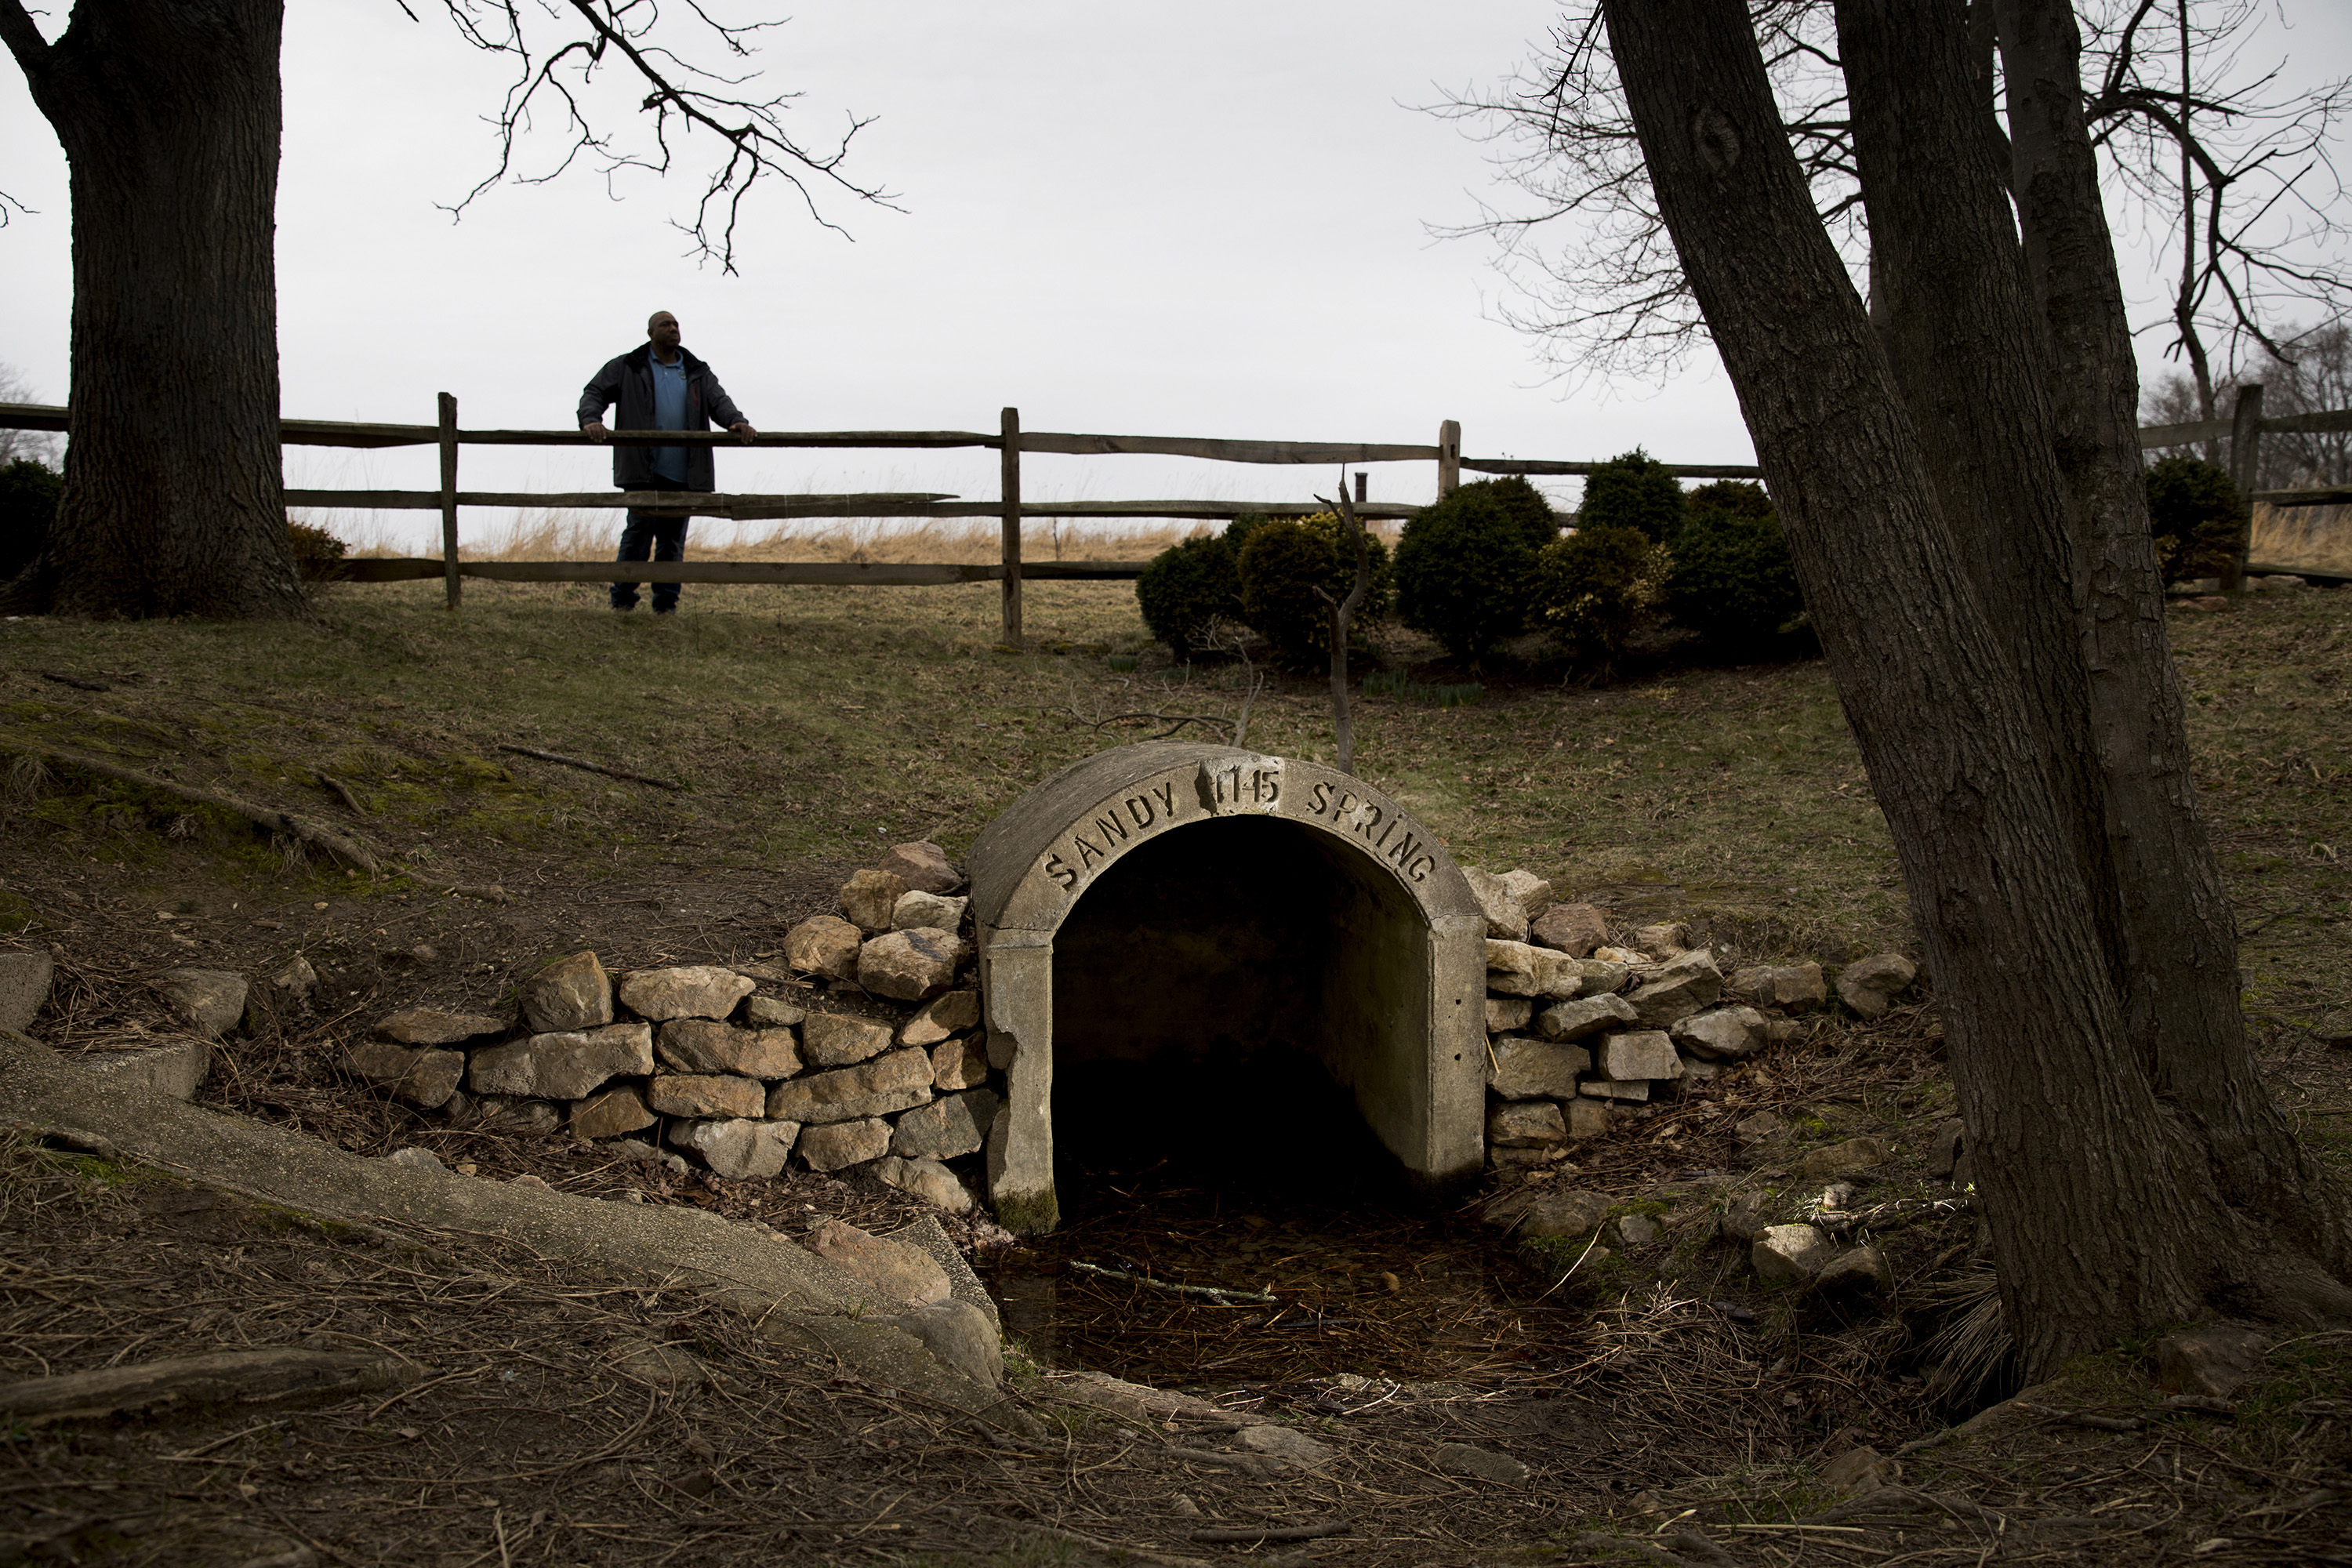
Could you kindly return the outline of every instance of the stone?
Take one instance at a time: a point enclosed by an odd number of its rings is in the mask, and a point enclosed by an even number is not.
[[[552,1133],[563,1124],[562,1110],[553,1102],[539,1100],[497,1100],[477,1103],[477,1110],[485,1121],[494,1121],[503,1129],[535,1134]],[[453,1107],[457,1097],[453,1095]]]
[[[1621,1216],[1616,1223],[1615,1229],[1622,1243],[1628,1247],[1648,1246],[1657,1240],[1662,1229],[1654,1218],[1644,1215],[1633,1214]]]
[[[892,931],[865,943],[859,952],[856,983],[868,993],[906,1002],[919,1002],[938,994],[950,985],[967,948],[952,931],[940,928],[926,927]]]
[[[619,1000],[641,1017],[659,1022],[682,1017],[725,1019],[755,987],[755,982],[727,968],[712,965],[688,965],[632,972],[622,978],[618,986]]]
[[[974,1205],[972,1195],[953,1173],[936,1160],[887,1155],[874,1162],[874,1174],[885,1184],[952,1214],[968,1213]]]
[[[1678,953],[1691,948],[1690,928],[1680,922],[1647,924],[1632,932],[1632,945],[1643,951],[1662,956]]]
[[[1676,1021],[1668,1031],[1676,1044],[1692,1054],[1712,1061],[1738,1060],[1759,1047],[1764,1040],[1763,1032],[1767,1020],[1752,1007],[1741,1005],[1710,1010]]]
[[[1530,1473],[1528,1466],[1506,1455],[1458,1442],[1448,1442],[1439,1445],[1430,1457],[1435,1468],[1469,1477],[1500,1486],[1516,1487],[1525,1484]]]
[[[834,980],[851,979],[855,974],[864,935],[856,925],[836,916],[823,915],[800,922],[788,930],[782,949],[788,964],[797,973],[820,975]]]
[[[315,969],[303,955],[297,953],[268,977],[268,986],[287,1002],[299,1005],[309,1001],[317,988],[318,978]]]
[[[1534,1010],[1534,1001],[1524,998],[1500,997],[1490,995],[1486,999],[1486,1026],[1490,1035],[1503,1034],[1527,1028]]]
[[[901,1157],[943,1160],[978,1152],[984,1144],[987,1132],[1001,1105],[996,1095],[984,1088],[942,1097],[902,1114],[894,1125],[890,1152]]]
[[[1537,1031],[1549,1041],[1563,1042],[1580,1039],[1618,1025],[1638,1022],[1638,1012],[1622,997],[1610,994],[1580,997],[1545,1007],[1534,1019]]]
[[[1900,1464],[1868,1445],[1858,1445],[1826,1463],[1820,1471],[1822,1481],[1833,1493],[1848,1497],[1864,1496],[1901,1479]]]
[[[1841,1000],[1855,1013],[1865,1018],[1878,1018],[1886,1013],[1894,999],[1912,984],[1917,974],[1916,965],[1902,955],[1891,952],[1867,956],[1844,966],[1838,973],[1836,986]]]
[[[1891,1266],[1882,1250],[1874,1245],[1864,1245],[1837,1256],[1821,1268],[1812,1280],[1815,1293],[1857,1304],[1880,1301],[1892,1295],[1895,1284]]]
[[[184,1100],[191,1100],[208,1074],[214,1047],[206,1041],[183,1039],[165,1046],[125,1051],[93,1053],[69,1058],[84,1069],[101,1076],[113,1084],[147,1089]]]
[[[1604,962],[1630,967],[1649,966],[1654,963],[1650,955],[1637,949],[1628,947],[1605,945],[1595,949],[1591,957],[1592,961]]]
[[[677,1345],[632,1338],[614,1346],[607,1363],[617,1373],[655,1389],[682,1394],[698,1388],[710,1378],[707,1367],[689,1352]]]
[[[1768,1226],[1766,1199],[1763,1194],[1749,1193],[1734,1197],[1727,1205],[1717,1221],[1718,1233],[1726,1239],[1740,1245],[1752,1245]]]
[[[555,1033],[598,1027],[614,1021],[613,983],[594,951],[584,951],[562,958],[537,972],[520,986],[520,998],[523,1017],[533,1033]]]
[[[1597,1078],[1589,1078],[1580,1082],[1579,1095],[1589,1099],[1641,1102],[1650,1099],[1652,1086],[1649,1079],[1618,1081]]]
[[[1927,1163],[1927,1174],[1940,1180],[1954,1180],[1965,1146],[1965,1125],[1958,1118],[1952,1118],[1940,1122],[1932,1138]]]
[[[1760,1110],[1736,1123],[1733,1130],[1735,1134],[1742,1142],[1754,1145],[1784,1140],[1790,1136],[1790,1123],[1770,1111]]]
[[[1523,905],[1503,879],[1476,868],[1465,867],[1461,868],[1486,919],[1486,934],[1491,938],[1523,943],[1528,935],[1528,920]]]
[[[984,1386],[994,1387],[1003,1382],[1003,1350],[1000,1333],[989,1316],[970,1302],[951,1298],[878,1320],[915,1336],[943,1363]]]
[[[385,1163],[408,1168],[450,1174],[449,1169],[438,1157],[429,1151],[419,1147],[411,1146],[397,1150],[383,1157]]]
[[[755,1029],[784,1029],[801,1025],[806,1017],[806,1010],[798,1005],[777,998],[754,994],[746,998],[741,1007],[746,1026]]]
[[[244,1016],[248,986],[243,975],[231,972],[193,968],[177,968],[163,973],[153,985],[169,1008],[195,1032],[208,1038],[216,1038],[236,1026]]]
[[[923,1005],[901,1030],[898,1039],[902,1046],[932,1046],[957,1033],[975,1028],[980,1021],[979,994],[974,989],[949,991]]]
[[[891,929],[935,928],[954,931],[961,929],[970,900],[961,897],[949,897],[920,890],[910,890],[900,897],[892,909]]]
[[[699,1155],[714,1173],[731,1179],[774,1177],[782,1173],[801,1129],[795,1123],[754,1118],[683,1121],[669,1128],[668,1142]]]
[[[1603,1034],[1594,1053],[1595,1070],[1604,1079],[1618,1082],[1675,1079],[1680,1076],[1683,1070],[1680,1058],[1666,1032],[1653,1030]]]
[[[1579,995],[1591,996],[1607,993],[1620,993],[1626,989],[1635,976],[1632,965],[1591,956],[1572,961],[1580,980]]]
[[[856,1066],[809,1075],[776,1085],[768,1097],[767,1116],[775,1120],[821,1124],[887,1115],[924,1104],[931,1099],[932,1068],[929,1054],[919,1047],[902,1047]]]
[[[1512,996],[1546,996],[1562,998],[1575,996],[1582,983],[1572,960],[1554,951],[1527,943],[1489,939],[1486,944],[1487,970],[1486,983],[1488,991]]]
[[[1794,1165],[1793,1173],[1801,1179],[1809,1180],[1853,1175],[1881,1167],[1891,1159],[1891,1151],[1878,1138],[1864,1136],[1808,1151]]]
[[[795,1150],[811,1169],[824,1173],[838,1170],[877,1160],[887,1152],[891,1132],[890,1123],[877,1117],[803,1127]]]
[[[1835,1255],[1834,1244],[1811,1225],[1780,1225],[1765,1226],[1750,1247],[1750,1261],[1759,1276],[1768,1283],[1801,1283],[1811,1280]]]
[[[1492,1146],[1525,1148],[1555,1145],[1566,1142],[1567,1132],[1559,1107],[1549,1100],[1505,1102],[1491,1108],[1487,1120],[1487,1142]]]
[[[990,1069],[986,1052],[976,1041],[968,1037],[957,1037],[932,1047],[930,1053],[934,1089],[950,1091],[979,1088],[985,1084]]]
[[[691,1074],[730,1074],[748,1079],[780,1079],[797,1074],[802,1065],[790,1028],[746,1029],[711,1018],[676,1018],[661,1024],[656,1035],[656,1055],[661,1063],[677,1072]]]
[[[1806,1026],[1795,1019],[1780,1018],[1768,1018],[1762,1031],[1766,1044],[1774,1046],[1790,1044],[1802,1037],[1806,1032]]]
[[[467,1067],[465,1053],[453,1050],[413,1047],[381,1040],[365,1040],[351,1045],[342,1055],[344,1069],[375,1088],[425,1110],[445,1106],[456,1092]]]
[[[54,977],[54,959],[48,952],[37,948],[0,952],[0,1031],[22,1034],[29,1028],[48,999]]]
[[[1544,1192],[1520,1207],[1514,1233],[1532,1239],[1588,1236],[1604,1222],[1612,1202],[1601,1194],[1572,1189]]]
[[[894,846],[877,864],[877,869],[898,877],[908,889],[940,894],[953,893],[965,880],[940,846],[927,840]]]
[[[1701,949],[1677,955],[1662,966],[1654,977],[1633,991],[1629,998],[1640,1022],[1647,1028],[1662,1029],[1716,1003],[1722,988],[1722,977],[1710,953]]]
[[[1599,909],[1590,903],[1554,903],[1530,922],[1529,941],[1582,959],[1607,941],[1605,921]]]
[[[892,914],[898,900],[908,889],[904,880],[892,872],[869,869],[855,872],[838,891],[844,916],[865,933],[886,931],[892,929]]]
[[[1564,1100],[1574,1096],[1579,1075],[1591,1070],[1591,1054],[1580,1046],[1550,1043],[1517,1036],[1503,1036],[1491,1041],[1488,1088],[1505,1100],[1525,1100],[1547,1097]]]
[[[1828,990],[1820,963],[1809,961],[1795,964],[1746,966],[1736,972],[1727,983],[1731,991],[1751,1002],[1791,1011],[1811,1010],[1827,1002]]]
[[[845,1067],[870,1059],[891,1047],[892,1032],[888,1024],[836,1014],[811,1013],[802,1026],[803,1052],[811,1066],[822,1068]]]
[[[591,1140],[608,1138],[650,1127],[657,1120],[646,1104],[642,1091],[635,1085],[621,1085],[581,1100],[572,1107],[569,1121],[572,1136]]]
[[[2168,1393],[2179,1393],[2229,1399],[2261,1369],[2268,1342],[2264,1336],[2253,1331],[2223,1326],[2185,1331],[2167,1335],[2155,1346],[2159,1387]]]
[[[878,1303],[917,1307],[949,1300],[951,1286],[944,1268],[922,1250],[871,1234],[837,1218],[817,1225],[809,1231],[803,1244],[814,1254],[839,1268],[870,1290]]]
[[[1523,913],[1530,919],[1547,909],[1552,901],[1553,889],[1551,882],[1522,868],[1516,868],[1502,875],[1499,879],[1505,889],[1518,903]]]
[[[1678,1081],[1685,1088],[1708,1081],[1726,1069],[1723,1063],[1685,1053],[1683,1059],[1683,1072]]]
[[[1327,1465],[1339,1457],[1337,1449],[1292,1428],[1270,1423],[1245,1426],[1234,1435],[1235,1440],[1243,1448],[1285,1461],[1288,1465],[1312,1469]]]
[[[504,1033],[507,1026],[500,1018],[486,1015],[460,1014],[428,1008],[415,1008],[399,1011],[380,1020],[373,1030],[376,1038],[411,1047],[455,1046]]]
[[[662,1074],[652,1077],[647,1087],[646,1104],[658,1114],[674,1117],[734,1119],[761,1117],[765,1106],[765,1094],[758,1080],[724,1074]]]
[[[572,1100],[583,1099],[614,1077],[648,1075],[655,1069],[651,1026],[641,1022],[619,1022],[591,1030],[534,1035],[523,1040],[478,1050],[472,1056],[467,1083],[476,1092],[507,1094],[526,1098]]]
[[[1569,1137],[1573,1141],[1603,1134],[1610,1129],[1611,1116],[1608,1106],[1580,1096],[1563,1107]]]

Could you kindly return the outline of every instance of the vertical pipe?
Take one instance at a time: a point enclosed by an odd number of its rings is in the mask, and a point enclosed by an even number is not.
[[[446,607],[453,611],[459,607],[461,598],[457,500],[457,405],[454,395],[445,392],[438,395],[438,441],[440,463],[440,498]]]
[[[2220,585],[2224,594],[2234,594],[2242,590],[2250,545],[2252,496],[2257,486],[2263,387],[2258,382],[2239,386],[2231,429],[2231,479],[2249,510],[2248,532],[2240,536]]]
[[[1022,553],[1020,449],[1020,418],[1017,407],[1004,407],[1001,416],[1001,496],[1003,583],[1003,638],[1005,643],[1018,645],[1022,639]]]
[[[1448,419],[1442,422],[1438,438],[1438,473],[1437,492],[1440,499],[1451,493],[1460,486],[1461,428],[1458,421]]]

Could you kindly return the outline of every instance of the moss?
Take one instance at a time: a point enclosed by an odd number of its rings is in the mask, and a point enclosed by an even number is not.
[[[1042,1236],[1057,1228],[1059,1221],[1057,1194],[1049,1187],[1036,1194],[1003,1194],[994,1200],[998,1223],[1015,1236]]]

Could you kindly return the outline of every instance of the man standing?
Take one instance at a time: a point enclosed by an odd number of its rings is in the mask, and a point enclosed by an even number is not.
[[[610,437],[602,418],[605,409],[617,402],[616,426],[624,430],[701,430],[722,424],[747,445],[756,433],[705,363],[682,349],[677,318],[665,310],[648,319],[646,344],[611,360],[586,384],[577,411],[580,428],[599,444]],[[621,448],[614,450],[614,483],[623,490],[681,490],[709,492],[715,489],[713,455],[709,446]],[[682,562],[688,517],[628,510],[616,562]],[[637,604],[637,584],[614,582],[610,605],[615,612],[631,612]],[[656,615],[675,612],[680,584],[656,583],[652,608]]]

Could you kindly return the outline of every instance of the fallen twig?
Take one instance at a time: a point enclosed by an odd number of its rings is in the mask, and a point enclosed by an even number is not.
[[[1110,716],[1095,722],[1092,727],[1098,730],[1127,720],[1145,720],[1170,724],[1169,728],[1156,734],[1153,739],[1164,739],[1173,735],[1189,723],[1198,723],[1218,730],[1230,729],[1231,721],[1223,719],[1192,715],[1171,715],[1154,712],[1128,712]]]
[[[1133,1270],[1114,1268],[1080,1261],[1073,1261],[1068,1265],[1073,1269],[1103,1277],[1125,1279],[1159,1289],[1228,1302],[1245,1301],[1265,1304],[1279,1304],[1276,1297],[1269,1293],[1192,1285],[1160,1280]]]
[[[672,791],[682,791],[686,787],[679,783],[538,749],[502,742],[498,750]]]
[[[1188,1539],[1199,1542],[1293,1542],[1320,1539],[1347,1533],[1351,1527],[1347,1521],[1333,1521],[1315,1524],[1253,1527],[1210,1527],[1191,1531]]]
[[[373,875],[379,868],[374,855],[356,840],[298,814],[259,805],[217,789],[175,782],[80,752],[40,744],[13,736],[0,738],[1,745],[123,783],[228,811],[270,831],[282,833],[320,848]]]
[[[322,770],[313,769],[314,773],[320,784],[333,792],[354,815],[364,817],[370,815],[351,787],[342,781]]]
[[[2011,1401],[2012,1407],[2036,1416],[2095,1429],[2114,1432],[2135,1432],[2142,1429],[2144,1423],[2137,1418],[2111,1416],[2068,1410],[2019,1401]]]
[[[95,692],[105,692],[112,689],[110,684],[65,673],[43,670],[37,672],[42,679],[79,689]]]

